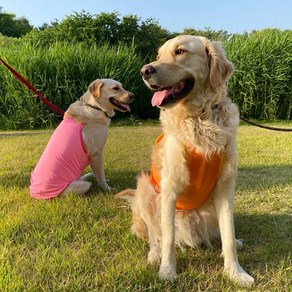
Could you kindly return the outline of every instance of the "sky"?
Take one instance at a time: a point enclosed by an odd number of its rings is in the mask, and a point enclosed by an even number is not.
[[[208,27],[214,30],[224,30],[230,33],[240,33],[267,28],[292,29],[292,0],[229,0],[225,1],[207,0],[186,0],[182,1],[176,0],[73,0],[69,1],[63,0],[0,0],[0,6],[4,12],[14,13],[17,19],[23,16],[29,20],[30,24],[36,27],[40,26],[44,23],[50,23],[55,20],[61,21],[68,16],[76,12],[82,12],[83,10],[93,15],[103,12],[118,12],[122,17],[129,14],[138,16],[143,20],[153,18],[158,21],[159,25],[170,32],[181,32],[186,28],[200,29],[203,30]]]

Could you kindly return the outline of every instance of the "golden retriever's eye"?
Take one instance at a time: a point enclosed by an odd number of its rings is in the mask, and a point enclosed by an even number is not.
[[[181,55],[185,53],[187,51],[182,49],[178,49],[175,51],[175,55]]]
[[[118,91],[120,88],[118,86],[116,86],[112,88],[114,89],[112,90]]]

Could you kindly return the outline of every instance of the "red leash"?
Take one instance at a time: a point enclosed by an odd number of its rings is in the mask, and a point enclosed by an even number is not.
[[[16,78],[22,83],[31,91],[38,96],[45,105],[58,114],[62,116],[64,115],[64,111],[57,106],[52,103],[48,100],[37,90],[23,77],[16,71],[3,60],[0,57],[0,60],[5,67],[10,71],[11,71]]]

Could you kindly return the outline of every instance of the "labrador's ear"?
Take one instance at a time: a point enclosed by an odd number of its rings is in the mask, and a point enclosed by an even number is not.
[[[100,91],[103,85],[103,81],[99,79],[98,79],[94,81],[89,85],[89,87],[88,88],[91,94],[96,98],[98,98],[100,95]]]
[[[208,56],[209,62],[209,81],[210,83],[214,88],[222,86],[232,75],[234,71],[234,67],[232,63],[228,61],[223,50],[219,44],[220,43],[212,42],[208,40],[205,44],[205,49]]]

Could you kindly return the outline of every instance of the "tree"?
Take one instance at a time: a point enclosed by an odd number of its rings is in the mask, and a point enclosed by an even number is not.
[[[130,46],[137,37],[140,32],[140,24],[139,26],[140,19],[135,15],[128,15],[123,17],[119,25],[119,39],[123,41],[125,44]]]
[[[0,33],[1,33],[6,36],[13,37],[20,37],[24,35],[33,29],[34,28],[30,25],[28,20],[24,17],[16,18],[16,15],[12,13],[8,13],[4,12],[2,7],[0,7]]]
[[[135,40],[135,44],[137,45],[137,49],[144,57],[148,57],[152,58],[157,54],[157,50],[167,39],[172,38],[167,30],[161,28],[157,21],[151,18],[142,22],[137,40]]]
[[[230,34],[226,31],[221,30],[217,31],[213,30],[209,27],[205,27],[205,29],[203,30],[198,30],[191,28],[185,28],[182,34],[188,34],[192,35],[203,36],[211,40],[218,41],[222,41],[222,42],[226,41],[230,38],[231,34]]]
[[[100,45],[107,43],[110,45],[117,45],[120,43],[126,44],[128,46],[135,45],[137,52],[144,56],[153,56],[156,52],[158,47],[170,37],[170,35],[167,30],[161,28],[157,22],[157,21],[151,18],[143,21],[135,15],[128,15],[121,18],[117,12],[107,13],[101,13],[98,15],[92,15],[84,11],[80,13],[75,13],[67,17],[59,23],[54,22],[52,25],[45,24],[37,30],[34,30],[25,36],[25,39],[32,40],[41,45],[46,46],[56,41],[75,43],[76,42],[83,42],[89,45],[95,44]]]

